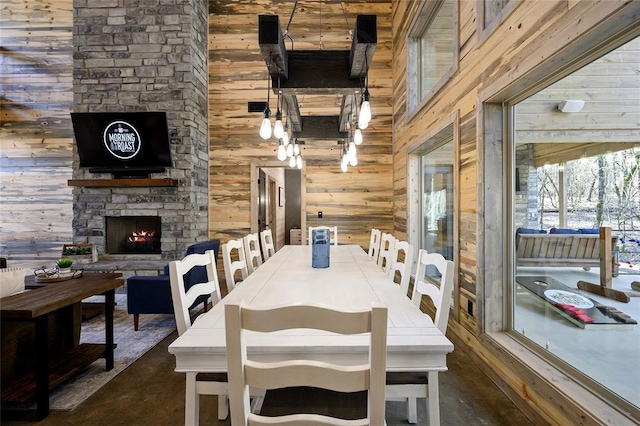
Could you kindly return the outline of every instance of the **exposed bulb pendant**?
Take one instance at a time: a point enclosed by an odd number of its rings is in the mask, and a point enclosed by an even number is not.
[[[300,153],[300,148],[297,142],[293,144],[293,154],[295,155],[299,155]]]
[[[284,145],[283,144],[279,144],[277,155],[277,158],[281,161],[283,161],[287,159],[286,149]]]
[[[289,166],[292,168],[296,167],[296,158],[295,156],[291,156],[289,160]]]
[[[268,106],[264,110],[263,114],[263,118],[259,134],[264,140],[268,140],[271,136],[272,133],[270,119],[270,110]]]
[[[369,92],[367,87],[362,96],[362,101],[359,115],[358,126],[361,129],[366,129],[368,126],[371,119],[371,112],[369,100],[370,96]]]
[[[275,125],[273,131],[273,135],[276,139],[280,139],[283,137],[284,133],[284,127],[282,121],[282,114],[280,110],[278,109],[276,114],[276,118]]]
[[[301,155],[297,155],[296,160],[296,166],[298,169],[302,169],[303,163],[302,164],[302,159]]]
[[[286,146],[286,153],[287,157],[293,157],[294,153],[294,151],[293,144],[290,144]]]
[[[288,126],[285,126],[284,133],[282,136],[282,142],[285,147],[286,147],[289,145],[289,141],[290,142],[287,128],[286,127]]]
[[[356,123],[356,129],[354,133],[354,142],[357,146],[358,145],[362,144],[363,140],[362,132],[361,131],[358,125]]]

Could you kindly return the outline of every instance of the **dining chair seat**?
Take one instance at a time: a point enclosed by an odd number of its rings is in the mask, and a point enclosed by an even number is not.
[[[266,392],[262,408],[260,412],[260,416],[271,417],[308,413],[348,420],[355,420],[367,417],[367,391],[344,393],[313,387],[289,387],[291,388],[274,389]]]

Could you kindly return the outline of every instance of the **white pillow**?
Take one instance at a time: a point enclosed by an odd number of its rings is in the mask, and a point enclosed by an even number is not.
[[[0,298],[6,297],[17,293],[25,291],[25,284],[26,268],[21,268],[18,267],[14,268],[8,268],[0,269]]]

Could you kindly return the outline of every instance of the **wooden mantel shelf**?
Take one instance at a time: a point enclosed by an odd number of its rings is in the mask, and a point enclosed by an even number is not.
[[[123,178],[121,179],[84,179],[68,180],[68,185],[78,187],[178,187],[178,179],[160,178],[156,179],[146,178]]]

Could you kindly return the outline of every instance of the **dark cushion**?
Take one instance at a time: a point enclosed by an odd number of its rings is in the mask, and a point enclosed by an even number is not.
[[[546,234],[546,232],[545,230],[541,230],[528,228],[518,228],[516,232],[516,234]]]
[[[556,227],[550,229],[549,234],[581,234],[580,230],[576,229],[558,228],[554,228]]]
[[[169,268],[167,264],[164,269],[164,275],[154,276],[133,276],[127,279],[127,309],[130,314],[174,314],[170,285]],[[209,250],[214,250],[215,258],[217,262],[220,243],[218,239],[193,244],[187,248],[186,255],[194,253],[204,253]],[[186,290],[198,282],[207,282],[206,267],[199,267],[188,272],[184,277]],[[206,298],[206,296],[202,296],[195,301],[192,307],[202,303]]]
[[[584,228],[580,228],[579,231],[583,234],[594,234],[599,235],[599,229],[595,229],[591,228],[590,229]]]

